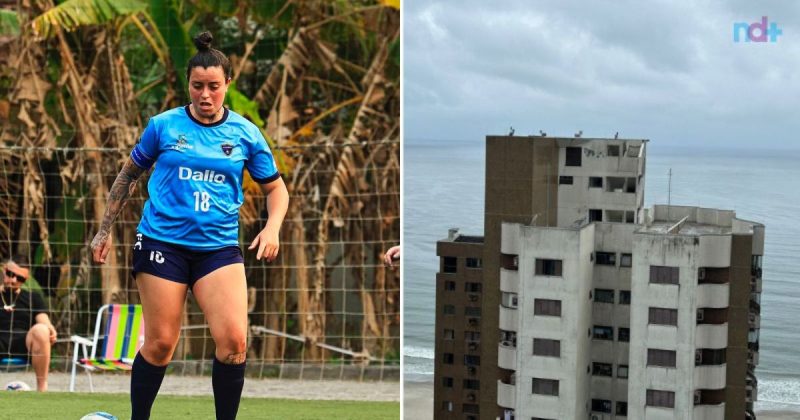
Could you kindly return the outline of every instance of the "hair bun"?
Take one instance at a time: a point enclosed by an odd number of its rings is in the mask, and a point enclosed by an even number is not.
[[[213,40],[212,34],[208,31],[204,31],[194,37],[193,41],[198,51],[207,51],[211,48],[211,44]]]

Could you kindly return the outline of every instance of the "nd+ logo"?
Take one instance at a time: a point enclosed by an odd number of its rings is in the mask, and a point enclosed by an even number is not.
[[[761,21],[750,24],[743,22],[734,22],[733,27],[733,39],[736,44],[743,38],[745,42],[769,42],[773,43],[777,42],[777,37],[783,34],[782,30],[778,26],[776,22],[768,23],[768,16],[762,16]],[[740,37],[743,33],[744,37]]]

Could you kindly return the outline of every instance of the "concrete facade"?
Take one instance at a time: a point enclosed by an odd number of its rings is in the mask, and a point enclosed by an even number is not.
[[[484,237],[459,237],[456,231],[436,245],[441,264],[437,282],[434,418],[441,419],[588,419],[661,418],[729,419],[754,418],[753,403],[757,390],[758,341],[764,226],[736,218],[733,211],[674,206],[643,209],[647,140],[488,136],[487,141]],[[479,292],[465,292],[460,282],[455,290],[446,290],[441,282],[454,281],[481,284]],[[480,270],[468,270],[464,261],[480,257]],[[478,331],[480,340],[466,343]]]

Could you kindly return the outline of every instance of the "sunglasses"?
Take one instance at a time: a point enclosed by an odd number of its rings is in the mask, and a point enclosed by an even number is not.
[[[20,283],[24,283],[25,282],[27,278],[21,275],[15,273],[10,270],[6,269],[5,274],[8,277],[15,277]]]

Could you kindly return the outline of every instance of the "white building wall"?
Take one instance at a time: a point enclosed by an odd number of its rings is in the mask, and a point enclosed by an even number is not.
[[[548,228],[523,227],[520,243],[519,263],[520,281],[518,307],[516,390],[516,418],[544,417],[549,418],[585,418],[588,414],[586,407],[589,385],[588,376],[585,371],[589,358],[589,350],[587,333],[591,316],[590,307],[587,303],[591,281],[591,267],[588,263],[593,246],[594,227],[590,225],[580,230]],[[533,356],[533,337],[561,340],[561,357],[553,357]],[[559,397],[536,395],[532,393],[532,377],[559,379]],[[534,301],[536,298],[561,300],[561,317],[534,316]],[[562,260],[562,277],[535,276],[535,262],[537,258]]]
[[[695,237],[642,233],[635,233],[633,241],[633,258],[631,320],[630,365],[628,385],[628,418],[643,418],[647,415],[656,416],[667,409],[646,407],[646,389],[666,390],[675,392],[675,406],[671,413],[672,418],[692,419],[693,411],[695,330],[696,322],[695,290],[697,283],[699,244]],[[649,284],[650,265],[679,267],[679,285]],[[676,368],[647,367],[647,348],[652,348],[676,351]],[[648,325],[649,307],[678,309],[678,326]]]

